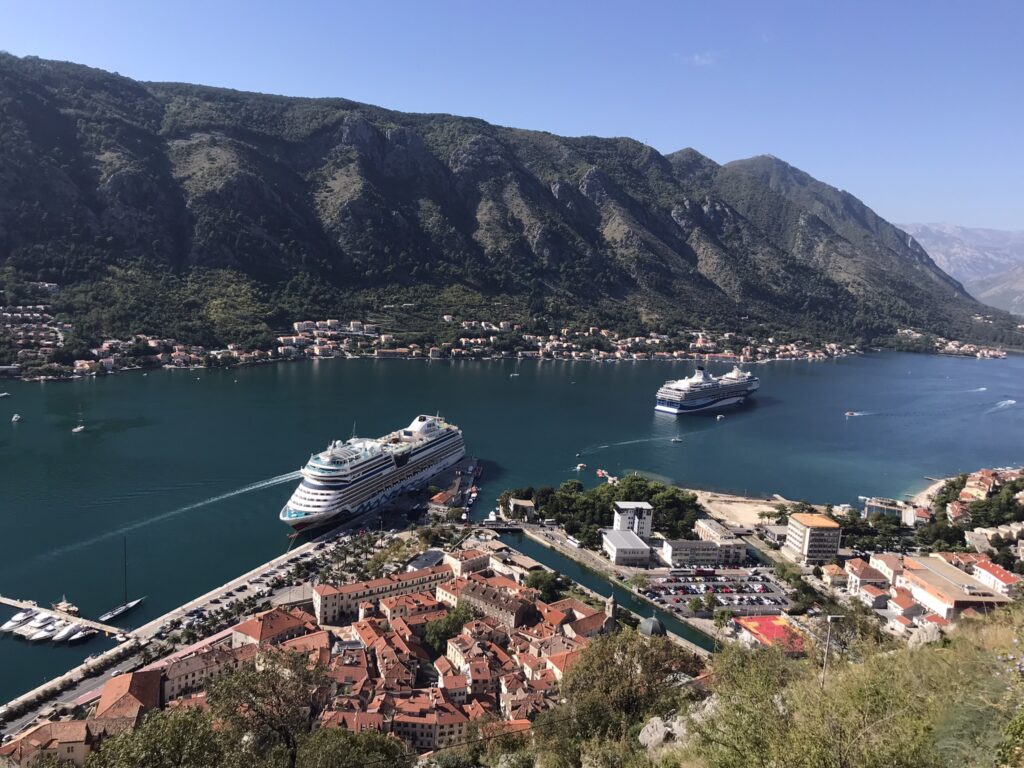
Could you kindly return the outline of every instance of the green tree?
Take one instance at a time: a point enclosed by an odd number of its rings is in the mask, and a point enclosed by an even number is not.
[[[561,586],[561,582],[557,574],[546,570],[538,570],[529,574],[526,580],[525,585],[530,588],[535,589],[539,591],[541,600],[548,603],[557,601],[561,597],[562,591]]]
[[[214,730],[211,717],[204,711],[196,709],[179,709],[153,712],[146,715],[138,727],[124,732],[104,742],[100,750],[89,757],[88,768],[136,768],[143,766],[150,768],[215,768],[223,764],[225,756],[220,735]]]
[[[208,697],[211,712],[229,739],[235,754],[279,755],[282,763],[290,768],[295,768],[300,740],[309,730],[314,710],[313,692],[326,685],[326,676],[319,664],[311,666],[308,655],[278,651],[263,652],[254,663],[244,664],[212,682],[209,688]]]
[[[394,768],[412,768],[416,762],[416,756],[402,741],[387,735],[370,731],[354,734],[346,730],[333,728],[320,728],[302,740],[298,749],[297,768],[362,768],[367,765],[379,764]]]
[[[687,676],[697,675],[703,666],[700,659],[680,648],[665,637],[646,638],[631,629],[601,636],[592,642],[562,680],[560,694],[564,700],[563,707],[539,716],[534,732],[539,748],[546,756],[559,755],[578,761],[583,743],[592,740],[617,740],[626,736],[636,725],[652,714],[664,714],[676,707]]]
[[[437,653],[443,655],[446,651],[448,640],[458,634],[466,623],[472,619],[472,611],[466,603],[460,603],[444,617],[428,622],[426,626],[424,638],[429,646]]]

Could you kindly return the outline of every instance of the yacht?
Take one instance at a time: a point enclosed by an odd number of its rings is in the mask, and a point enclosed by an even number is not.
[[[759,379],[736,366],[729,372],[720,377],[713,376],[699,365],[692,377],[667,382],[657,391],[655,410],[675,414],[696,412],[718,408],[729,405],[742,403],[759,388]]]
[[[49,623],[34,634],[30,636],[29,640],[32,642],[41,642],[49,639],[65,625],[63,621]]]
[[[36,613],[30,609],[28,609],[17,613],[13,616],[0,627],[0,631],[10,631],[14,629],[27,621]]]
[[[465,456],[465,447],[461,430],[436,416],[419,415],[405,428],[376,439],[352,438],[344,442],[336,439],[324,451],[313,455],[301,470],[302,480],[279,515],[279,519],[298,530],[341,518],[346,519],[365,513],[405,492],[425,486],[430,478],[457,463]]]
[[[92,637],[97,634],[97,630],[90,628],[84,628],[86,629],[81,629],[68,639],[68,643],[75,643]]]
[[[10,393],[8,392],[0,392],[0,399],[10,397]]]
[[[84,431],[85,430],[85,426],[81,424],[79,424],[72,428],[71,432],[74,433],[80,433]]]
[[[82,625],[75,623],[69,623],[54,634],[52,640],[55,642],[63,642],[68,640],[78,632],[84,628]]]
[[[49,614],[45,613],[40,613],[27,624],[27,629],[39,630],[46,626],[49,623],[53,621],[53,617]]]

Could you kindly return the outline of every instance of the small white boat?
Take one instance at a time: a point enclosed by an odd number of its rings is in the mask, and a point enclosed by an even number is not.
[[[80,433],[84,431],[85,430],[85,426],[81,424],[78,425],[72,428],[71,432],[74,433]]]
[[[0,399],[10,397],[10,393],[8,392],[0,392]]]
[[[10,631],[14,629],[29,620],[34,615],[34,611],[30,610],[25,610],[17,613],[1,626],[0,627],[0,631]]]
[[[723,414],[719,414],[715,419],[719,421],[724,420],[725,416]]]
[[[75,634],[83,628],[82,625],[75,623],[69,623],[55,634],[53,636],[52,640],[55,642],[63,642],[68,640]]]
[[[587,467],[588,466],[584,463],[578,463],[576,466],[576,471],[582,471],[586,469]]]
[[[22,419],[21,418],[20,414],[15,413],[12,417],[11,419],[12,423],[16,423],[20,421]]]
[[[674,437],[670,439],[670,442],[675,443],[680,443],[682,442],[682,438],[678,437]]]

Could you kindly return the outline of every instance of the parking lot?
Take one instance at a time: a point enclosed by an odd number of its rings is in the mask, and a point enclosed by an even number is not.
[[[696,569],[692,571],[678,570],[665,577],[654,579],[645,592],[647,597],[674,610],[684,610],[693,598],[703,599],[706,594],[713,594],[716,607],[743,614],[772,613],[788,608],[789,601],[782,587],[759,568],[745,569],[712,570]]]

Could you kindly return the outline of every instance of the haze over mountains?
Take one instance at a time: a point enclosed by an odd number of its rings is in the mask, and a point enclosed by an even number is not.
[[[1024,231],[1009,231],[963,227],[947,224],[909,224],[901,226],[921,243],[939,266],[949,274],[962,282],[969,293],[989,305],[1024,315]]]
[[[439,310],[457,300],[496,312],[653,329],[682,324],[755,325],[847,338],[878,339],[906,325],[960,338],[1020,344],[1012,317],[983,307],[935,264],[919,243],[854,198],[771,156],[719,165],[690,148],[666,156],[632,139],[558,136],[442,114],[407,114],[339,99],[299,99],[180,84],[145,83],[78,65],[0,54],[0,275],[9,292],[27,278],[61,283],[60,308],[89,334],[164,333],[220,343],[265,332],[304,315],[368,310],[396,297]]]

